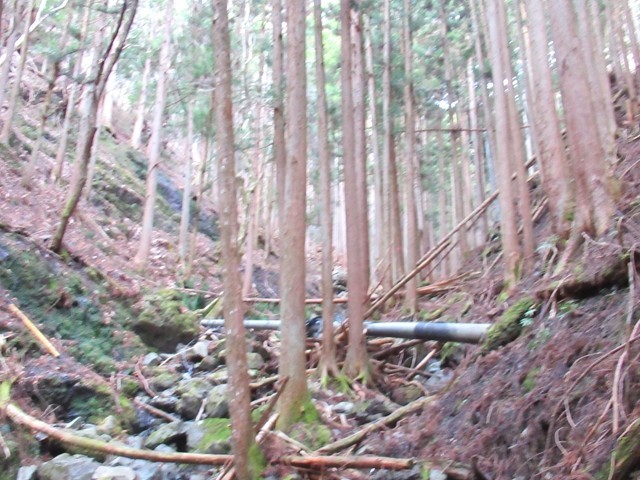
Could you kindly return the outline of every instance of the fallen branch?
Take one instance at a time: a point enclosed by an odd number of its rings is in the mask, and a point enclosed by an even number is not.
[[[410,469],[414,464],[413,459],[398,459],[386,457],[368,456],[283,456],[274,463],[289,465],[300,468],[312,468],[316,469],[333,468],[355,468],[366,469],[373,468],[377,469],[398,470]]]
[[[412,339],[414,340],[405,341],[399,344],[394,345],[374,354],[372,358],[379,360],[394,354],[411,347],[424,343],[426,341],[419,339]]]
[[[163,419],[169,422],[175,422],[180,420],[179,418],[172,415],[164,411],[152,406],[147,404],[136,398],[133,403],[140,408],[146,411],[152,415]]]
[[[140,459],[155,462],[161,462],[208,465],[223,465],[233,459],[233,455],[222,455],[191,453],[162,452],[132,448],[116,444],[111,444],[98,440],[81,437],[54,427],[27,414],[11,403],[5,403],[2,407],[7,416],[17,424],[25,426],[32,430],[44,433],[66,445],[73,446],[93,452],[136,459]]]
[[[8,309],[15,315],[20,319],[34,337],[41,345],[46,351],[54,357],[58,357],[61,355],[58,351],[53,345],[42,333],[34,323],[17,307],[13,304],[9,304]]]
[[[359,442],[369,434],[375,431],[395,423],[403,417],[419,410],[434,400],[435,397],[431,396],[417,400],[399,409],[387,416],[383,418],[365,425],[363,428],[348,437],[326,445],[315,452],[317,454],[326,454],[335,452],[346,448]]]

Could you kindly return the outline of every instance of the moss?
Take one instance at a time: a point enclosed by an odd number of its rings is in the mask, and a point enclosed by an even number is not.
[[[263,453],[258,444],[254,442],[250,446],[248,454],[248,467],[250,478],[254,479],[258,479],[262,478],[262,474],[264,470],[267,466],[267,462],[266,458]]]
[[[461,350],[461,346],[456,342],[445,342],[442,346],[440,352],[439,357],[442,363],[446,363],[446,362],[454,357],[457,352]]]
[[[612,459],[613,471],[609,478],[613,480],[621,480],[628,477],[632,470],[640,464],[640,419],[636,419],[634,423],[627,428],[622,436],[618,438],[616,445],[612,453]]]
[[[290,433],[291,437],[308,447],[310,450],[314,451],[328,444],[332,441],[332,437],[331,430],[326,425],[319,423],[308,423],[300,422],[293,426]]]
[[[201,425],[205,434],[197,447],[197,452],[209,452],[214,445],[226,442],[230,440],[232,434],[230,420],[226,418],[210,418],[202,421]]]
[[[522,330],[522,325],[521,320],[526,317],[527,313],[532,311],[535,303],[532,299],[527,297],[520,300],[506,310],[497,322],[491,327],[487,333],[487,337],[482,348],[483,353],[496,349],[509,343],[517,338],[520,334]]]
[[[522,387],[525,393],[529,393],[535,388],[538,377],[541,369],[537,367],[529,371],[524,379],[522,383]]]

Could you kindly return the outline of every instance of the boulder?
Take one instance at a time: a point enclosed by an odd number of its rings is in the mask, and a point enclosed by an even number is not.
[[[96,470],[93,475],[92,480],[137,480],[137,476],[135,471],[131,468],[127,466],[108,466],[100,465]]]
[[[37,470],[39,480],[66,480],[70,479],[77,480],[92,480],[94,474],[100,464],[91,458],[81,455],[71,455],[64,453],[51,460],[40,465]]]
[[[185,424],[185,429],[187,436],[187,448],[191,451],[210,454],[226,454],[231,452],[231,427],[230,420],[225,418],[209,418],[196,422],[189,422],[189,425]]]
[[[140,315],[133,321],[132,328],[140,337],[144,343],[163,352],[173,352],[179,343],[188,343],[198,336],[200,329],[200,323],[196,314],[186,308],[180,293],[172,289],[165,289],[145,296],[139,306],[141,311]]]
[[[30,466],[24,466],[20,467],[17,473],[16,480],[34,480],[38,477],[36,475],[38,466],[32,465]]]
[[[213,387],[210,391],[206,399],[204,409],[208,417],[212,417],[215,418],[228,416],[229,412],[229,407],[227,399],[227,384],[223,384]]]
[[[182,437],[184,437],[184,431],[182,427],[182,421],[163,424],[156,429],[148,436],[144,442],[145,447],[149,449],[154,449],[162,444],[168,444],[177,442]]]
[[[197,378],[181,381],[176,390],[179,397],[176,407],[176,411],[185,419],[190,420],[195,418],[200,410],[203,401],[207,396],[212,387],[210,383],[205,379]]]

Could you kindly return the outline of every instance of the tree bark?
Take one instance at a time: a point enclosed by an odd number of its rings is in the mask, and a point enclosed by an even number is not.
[[[325,87],[325,75],[322,34],[323,29],[321,4],[321,0],[314,0],[314,18],[315,62],[316,80],[318,96],[317,100],[318,122],[318,148],[320,183],[320,210],[322,234],[322,320],[323,329],[321,357],[321,377],[324,381],[328,376],[336,376],[338,372],[333,324],[334,320],[333,289],[333,283],[332,272],[333,268],[332,215],[330,158],[328,136],[328,122],[327,103]]]
[[[287,14],[287,77],[286,100],[286,168],[284,210],[286,222],[281,222],[282,245],[280,277],[281,294],[282,338],[279,377],[288,379],[279,403],[278,428],[286,428],[299,419],[306,409],[312,408],[309,398],[306,380],[305,332],[305,257],[307,161],[307,118],[305,52],[306,45],[305,30],[306,4],[303,0],[288,3]]]
[[[147,56],[144,67],[140,95],[136,111],[136,116],[131,136],[130,143],[133,148],[138,149],[141,143],[141,137],[144,124],[145,109],[149,76],[150,74],[151,60],[150,56]]]
[[[179,230],[179,238],[178,247],[181,267],[184,275],[191,270],[188,263],[189,237],[189,226],[191,222],[190,210],[191,204],[192,168],[193,158],[192,154],[193,146],[193,101],[189,101],[187,107],[187,135],[185,139],[184,152],[184,183],[182,199],[181,218]]]
[[[416,155],[415,148],[416,140],[412,74],[413,69],[412,56],[411,7],[411,0],[404,0],[403,29],[403,45],[405,78],[404,91],[405,123],[405,170],[406,174],[405,189],[405,198],[406,230],[405,271],[410,270],[417,262],[419,254],[419,248],[418,244],[419,238],[416,199],[417,176],[416,169]],[[415,276],[406,286],[405,307],[412,316],[418,310],[417,279]]]
[[[251,418],[249,380],[247,362],[245,332],[243,321],[244,311],[241,293],[240,262],[238,247],[238,220],[234,146],[232,88],[229,26],[226,0],[214,0],[213,38],[215,46],[215,68],[216,78],[214,91],[218,163],[218,179],[220,186],[220,231],[224,286],[223,303],[225,326],[227,338],[227,364],[229,371],[229,399],[232,427],[234,462],[237,479],[244,480],[261,478],[259,468],[252,459],[251,452],[258,448],[255,441]]]
[[[171,45],[173,14],[173,0],[167,0],[164,22],[164,36],[160,54],[160,66],[157,77],[157,87],[151,136],[148,153],[148,167],[144,210],[139,247],[133,262],[140,268],[146,267],[150,250],[153,227],[155,205],[157,193],[157,178],[161,160],[162,126],[167,93],[168,74],[171,63]]]
[[[570,229],[569,215],[571,207],[572,198],[568,159],[562,138],[559,120],[556,109],[552,75],[549,63],[549,51],[543,0],[527,0],[527,24],[530,41],[525,43],[530,47],[528,58],[530,81],[532,89],[530,96],[532,107],[532,119],[537,145],[538,162],[541,172],[543,186],[550,199],[549,206],[553,232],[562,238],[566,238]]]
[[[282,26],[283,20],[282,7],[282,0],[271,0],[273,41],[273,57],[272,61],[273,69],[273,123],[274,127],[273,153],[276,171],[276,177],[278,212],[278,221],[280,237],[282,237],[284,219],[285,200],[286,154],[284,104],[284,90],[285,86],[284,75],[284,51]]]

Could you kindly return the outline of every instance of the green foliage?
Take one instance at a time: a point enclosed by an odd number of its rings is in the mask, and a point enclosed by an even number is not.
[[[535,387],[537,382],[537,378],[541,370],[538,366],[529,371],[526,376],[522,383],[522,387],[525,393],[531,392]]]
[[[229,418],[209,418],[202,420],[201,424],[204,431],[204,435],[197,447],[197,451],[202,452],[207,452],[213,445],[229,441],[231,437],[231,426]]]
[[[482,351],[485,353],[498,348],[509,343],[517,338],[520,334],[523,327],[522,322],[522,318],[530,318],[525,315],[533,315],[532,311],[535,312],[535,302],[530,298],[523,298],[507,309],[496,323],[491,327],[487,333],[487,337],[483,345]]]

